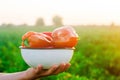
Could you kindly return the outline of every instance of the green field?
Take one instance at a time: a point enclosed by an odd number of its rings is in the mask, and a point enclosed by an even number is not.
[[[120,27],[98,26],[75,26],[74,28],[78,34],[80,38],[80,39],[78,43],[75,47],[75,49],[73,57],[71,61],[71,67],[65,72],[58,75],[51,76],[40,79],[43,80],[120,80]],[[11,27],[13,26],[2,27],[1,25],[0,30],[0,72],[14,72],[26,70],[29,66],[24,62],[21,56],[19,47],[21,44],[21,36],[28,31],[35,31],[40,32],[47,31],[51,31],[57,27],[32,27],[22,26],[16,27],[18,26]]]

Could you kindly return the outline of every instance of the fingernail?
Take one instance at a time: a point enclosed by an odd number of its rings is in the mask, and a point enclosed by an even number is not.
[[[67,64],[63,63],[62,62],[61,66],[65,66]]]
[[[38,65],[38,68],[42,68],[42,65]]]
[[[57,65],[52,66],[54,67],[55,70],[58,66],[59,65]]]

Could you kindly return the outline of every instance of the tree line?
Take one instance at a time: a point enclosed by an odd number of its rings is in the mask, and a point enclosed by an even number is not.
[[[53,15],[52,21],[52,25],[55,26],[62,26],[63,24],[63,18],[61,16],[55,15],[54,17]],[[38,27],[41,26],[46,26],[45,22],[43,17],[40,17],[36,19],[34,26]],[[15,26],[15,25],[11,23],[7,24],[5,23],[0,26],[3,26],[10,27]],[[25,23],[20,25],[18,26],[27,26],[29,25]]]

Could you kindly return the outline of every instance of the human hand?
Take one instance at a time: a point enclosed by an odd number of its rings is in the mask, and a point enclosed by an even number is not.
[[[43,66],[39,65],[35,68],[29,68],[29,69],[25,71],[25,78],[26,76],[25,80],[32,80],[42,77],[53,75],[55,75],[65,71],[70,67],[70,63],[61,63],[59,66],[55,65],[53,65],[50,69],[46,69],[46,70],[41,67]]]

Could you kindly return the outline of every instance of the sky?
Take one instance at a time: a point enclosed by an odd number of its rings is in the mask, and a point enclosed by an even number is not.
[[[0,0],[0,24],[5,23],[21,24],[27,23],[26,24],[34,25],[37,18],[42,17],[45,21],[46,24],[51,25],[52,23],[52,18],[54,15],[58,15],[62,17],[63,18],[63,22],[65,25],[69,25],[88,24],[110,24],[113,22],[120,25],[120,0]]]

